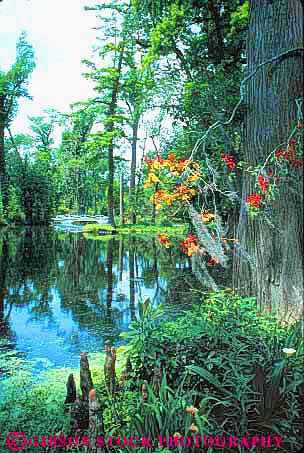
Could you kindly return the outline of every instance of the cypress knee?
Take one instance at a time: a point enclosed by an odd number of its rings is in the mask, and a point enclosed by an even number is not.
[[[87,401],[88,401],[89,391],[93,388],[93,384],[87,356],[85,352],[80,353],[80,385],[82,393],[82,398]]]

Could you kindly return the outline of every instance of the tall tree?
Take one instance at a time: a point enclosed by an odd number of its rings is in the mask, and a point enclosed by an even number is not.
[[[248,82],[246,105],[247,109],[245,128],[244,160],[254,167],[262,166],[270,154],[281,144],[287,145],[291,132],[303,114],[298,108],[302,101],[303,91],[303,7],[299,0],[280,0],[266,3],[262,0],[251,0],[247,50],[248,54],[248,75],[255,74]],[[282,178],[277,198],[271,205],[271,222],[266,222],[264,216],[259,216],[253,220],[249,219],[244,208],[246,197],[254,191],[254,178],[245,171],[243,175],[243,207],[241,211],[239,223],[239,236],[241,245],[249,254],[252,260],[246,261],[240,256],[235,256],[234,275],[235,286],[243,293],[256,295],[261,304],[271,301],[275,303],[286,302],[293,303],[300,302],[303,285],[302,263],[303,249],[303,236],[302,173],[300,169],[293,171],[290,167],[287,177]]]
[[[18,104],[18,98],[23,97],[30,98],[27,88],[29,77],[35,66],[33,49],[31,45],[27,42],[25,33],[22,33],[16,47],[16,60],[9,71],[5,72],[0,69],[0,184],[2,188],[4,206],[6,207],[8,194],[8,185],[5,158],[4,142],[5,128],[8,128],[17,112]]]
[[[136,30],[135,28],[131,38],[131,44],[128,51],[127,57],[126,70],[124,75],[122,88],[121,92],[122,98],[126,103],[128,108],[128,124],[131,129],[131,135],[130,139],[131,145],[130,185],[129,196],[129,215],[131,223],[136,223],[136,175],[139,133],[139,126],[140,120],[145,111],[150,107],[150,101],[154,94],[155,84],[153,79],[152,72],[149,68],[145,68],[142,63],[144,57],[139,52],[135,40]]]
[[[127,22],[126,18],[128,14],[129,6],[124,3],[115,2],[99,5],[87,8],[88,10],[107,11],[112,14],[109,18],[105,12],[103,19],[102,35],[99,39],[104,40],[105,44],[99,49],[99,56],[105,61],[110,62],[105,66],[99,67],[99,65],[89,61],[83,61],[91,69],[91,73],[85,74],[86,77],[94,80],[96,84],[95,89],[99,95],[97,98],[91,100],[92,104],[99,105],[99,113],[104,116],[102,120],[103,132],[103,148],[107,149],[108,159],[108,189],[107,200],[108,216],[111,224],[115,226],[114,211],[114,179],[115,171],[114,150],[117,145],[117,141],[124,133],[120,126],[122,119],[122,111],[118,104],[127,42],[128,36]]]

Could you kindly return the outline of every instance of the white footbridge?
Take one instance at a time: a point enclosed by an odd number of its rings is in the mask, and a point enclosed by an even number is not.
[[[106,224],[110,224],[108,216],[98,215],[93,216],[85,215],[58,215],[52,219],[52,221],[56,230],[63,231],[82,231],[84,226],[88,224],[98,224],[102,225]]]

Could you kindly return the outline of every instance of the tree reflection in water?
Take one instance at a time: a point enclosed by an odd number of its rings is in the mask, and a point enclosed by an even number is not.
[[[162,249],[154,239],[140,239],[132,237],[96,241],[87,239],[81,234],[66,234],[58,233],[46,228],[0,231],[0,333],[1,337],[0,350],[0,359],[5,345],[26,356],[27,360],[48,359],[53,366],[74,366],[78,364],[79,353],[83,350],[90,352],[101,350],[106,339],[118,343],[120,331],[127,329],[130,321],[136,317],[138,301],[150,298],[154,304],[162,303],[169,309],[174,304],[182,303],[188,286],[181,292],[175,291],[176,284],[170,283],[178,278],[181,282],[186,275],[192,286],[196,284],[191,272],[187,259],[181,252]]]

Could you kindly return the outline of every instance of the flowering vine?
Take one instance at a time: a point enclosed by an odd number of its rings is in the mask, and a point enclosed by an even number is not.
[[[259,174],[257,178],[257,189],[255,192],[248,194],[246,201],[248,212],[250,217],[256,217],[268,200],[273,199],[278,190],[277,187],[284,179],[289,178],[293,179],[293,171],[299,171],[303,166],[303,134],[300,132],[303,127],[303,123],[299,120],[286,145],[281,145],[274,150],[271,154],[271,159],[267,158],[266,162],[262,168],[265,174]],[[269,168],[267,174],[264,166],[269,162],[273,166]]]

